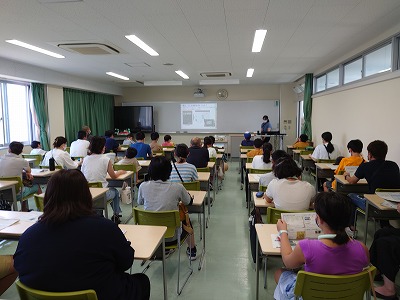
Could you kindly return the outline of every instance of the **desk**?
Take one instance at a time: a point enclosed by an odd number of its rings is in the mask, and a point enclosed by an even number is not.
[[[273,248],[272,243],[271,234],[277,234],[276,224],[255,224],[256,234],[256,300],[258,300],[259,296],[259,258],[258,243],[260,246],[262,254],[267,255],[271,255],[280,256],[280,248]]]
[[[48,170],[50,169],[39,169],[35,168],[30,170],[34,178],[33,179],[33,184],[47,184],[47,183],[49,179],[52,175],[60,170],[61,169],[56,169],[53,171]]]
[[[0,230],[0,236],[6,238],[18,238],[31,226],[36,223],[38,218],[42,213],[40,212],[33,212],[35,211],[29,212],[7,211],[0,211],[0,217],[7,219],[18,219],[18,222],[10,226]]]
[[[115,179],[112,179],[107,173],[106,179],[108,183],[108,187],[117,187],[121,188],[122,187],[124,182],[127,182],[128,186],[132,187],[131,188],[131,192],[132,193],[134,189],[133,180],[133,176],[136,174],[131,171],[127,171],[126,173],[122,174]],[[133,216],[133,209],[131,213],[131,214],[125,222],[126,224]],[[131,194],[132,204],[132,210],[134,206],[134,198],[132,194]],[[106,215],[108,213],[105,207],[105,211]]]
[[[16,211],[18,210],[17,203],[16,192],[15,187],[18,182],[16,181],[1,181],[0,179],[0,194],[4,200],[4,194],[6,194],[6,198],[10,198],[8,199],[12,200],[13,206],[13,210]]]
[[[335,170],[331,168],[331,167],[324,163],[315,163],[316,169],[316,175],[315,186],[317,193],[318,191],[318,185],[319,179],[322,179],[333,178]]]
[[[218,173],[219,175],[219,169],[222,168],[224,174],[224,161],[222,160],[223,154],[217,153],[216,160],[216,172],[217,178],[216,176],[217,189],[216,193],[218,193],[219,189],[222,188],[222,182],[223,178],[221,178],[221,182],[219,182]]]
[[[254,202],[255,207],[262,208],[266,208],[268,207],[268,203],[267,203],[266,199],[265,199],[261,197],[262,198],[257,198],[256,196],[257,192],[253,192],[253,196]]]
[[[165,300],[167,299],[167,288],[166,284],[165,263],[165,243],[164,236],[167,230],[167,226],[159,226],[137,225],[124,225],[120,224],[119,227],[124,233],[127,239],[131,242],[131,246],[135,251],[134,258],[141,260],[149,260],[153,255],[160,245],[162,244],[162,264],[164,296]]]
[[[243,189],[244,179],[244,174],[245,166],[247,158],[247,154],[241,154],[240,157],[240,168],[241,184],[241,190]]]
[[[287,145],[286,147],[287,151],[286,151],[288,155],[291,155],[289,156],[293,157],[293,151],[295,148],[291,145]]]
[[[302,151],[304,150],[294,149],[293,152],[293,158],[296,162],[300,164],[300,155],[301,151]]]
[[[199,171],[198,176],[202,190],[205,191],[203,190],[207,191],[208,207],[208,215],[206,223],[206,227],[208,228],[208,222],[210,217],[211,209],[210,189],[210,172],[200,172]],[[215,187],[213,190],[213,196],[214,196],[213,200],[215,200]]]
[[[307,168],[309,168],[310,169],[315,167],[315,163],[316,161],[308,155],[300,155],[301,166],[303,170]]]
[[[163,150],[165,154],[165,157],[169,160],[171,160],[174,154],[175,148],[176,147],[164,147]]]
[[[368,243],[367,242],[368,219],[369,218],[375,218],[383,220],[389,220],[400,219],[400,215],[396,209],[391,208],[380,205],[384,200],[384,199],[375,194],[363,194],[366,199],[365,221],[364,238],[364,244]]]
[[[260,174],[254,174],[250,173],[250,174],[246,172],[246,202],[248,210],[248,215],[250,215],[251,205],[251,192],[254,191],[258,191]]]
[[[364,179],[359,180],[356,184],[350,184],[345,178],[344,180],[344,175],[334,175],[335,178],[337,182],[336,187],[336,192],[344,194],[354,193],[363,194],[369,193],[369,187],[367,181]]]
[[[212,179],[213,183],[212,181],[213,190],[218,190],[217,183],[216,185],[217,179],[217,174],[216,170],[217,170],[216,166],[216,162],[213,162],[209,161],[207,166],[210,170],[210,175]]]
[[[36,159],[34,158],[25,158],[26,161],[28,161],[30,167],[33,168],[35,165]]]
[[[200,229],[200,238],[202,238],[203,242],[203,247],[200,260],[199,263],[198,270],[201,270],[203,264],[206,246],[206,233],[205,229],[206,227],[205,206],[206,191],[193,191],[189,190],[188,192],[194,197],[192,205],[188,206],[187,206],[189,214],[190,213],[201,213],[203,216],[203,220],[202,225]]]

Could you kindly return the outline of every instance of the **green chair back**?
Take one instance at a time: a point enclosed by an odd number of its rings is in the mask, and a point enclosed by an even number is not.
[[[114,170],[119,171],[117,170],[133,171],[135,174],[136,172],[136,166],[133,164],[126,165],[122,164],[114,164],[113,167]]]
[[[297,278],[294,293],[297,297],[301,297],[304,299],[326,299],[359,300],[364,299],[364,294],[370,293],[371,285],[370,276],[374,278],[376,270],[375,266],[370,266],[369,269],[353,275],[325,275],[302,271],[297,272]]]
[[[43,156],[39,154],[34,155],[32,154],[22,154],[22,157],[25,158],[31,158],[35,159],[34,165],[37,166],[39,166],[43,159]]]
[[[206,167],[202,168],[197,168],[197,172],[210,172],[210,168],[209,167]]]
[[[400,192],[400,189],[390,189],[378,188],[374,191],[377,192]]]
[[[152,151],[154,157],[155,156],[165,156],[165,152],[162,150],[158,151]]]
[[[209,160],[211,162],[216,162],[216,157],[210,157]]]
[[[259,185],[259,191],[261,191],[265,192],[267,190],[267,186]]]
[[[44,200],[43,196],[39,196],[38,194],[34,194],[34,200],[38,211],[43,212],[44,206]]]
[[[40,165],[40,167],[39,165],[40,169],[49,169],[49,166]],[[63,167],[59,165],[55,165],[55,169],[62,169]]]
[[[133,210],[134,220],[135,224],[142,225],[165,226],[168,228],[165,234],[165,238],[173,238],[177,229],[179,229],[181,225],[179,212],[178,210],[166,211],[147,211],[134,207]]]
[[[136,157],[137,160],[144,160],[144,157]]]
[[[38,290],[30,288],[22,283],[18,280],[16,283],[17,289],[21,300],[49,300],[53,299],[72,300],[98,300],[95,290],[86,290],[70,292],[50,292]]]
[[[249,150],[247,151],[254,149],[254,146],[240,146],[240,150]]]
[[[15,190],[16,194],[22,192],[23,185],[22,180],[19,176],[12,176],[10,177],[0,177],[0,180],[9,181],[15,181],[19,182],[15,185]]]
[[[313,152],[313,150],[301,150],[300,153],[300,155],[306,155],[314,153]]]
[[[272,172],[272,169],[255,169],[251,168],[253,169],[249,169],[249,173],[254,174],[264,174]]]
[[[336,161],[336,159],[317,159],[317,163],[335,163]]]
[[[190,182],[181,182],[181,183],[185,188],[186,190],[199,191],[200,191],[200,181],[194,181]]]
[[[247,157],[246,162],[248,163],[252,163],[254,157]]]
[[[299,211],[295,211],[283,210],[271,207],[268,207],[267,210],[267,214],[266,223],[269,224],[276,224],[279,218],[280,220],[281,218],[281,214],[284,213],[301,213],[306,212],[311,213],[309,212],[314,212],[313,210]]]
[[[66,147],[65,151],[69,153],[70,153],[70,147]]]
[[[88,182],[88,186],[94,188],[101,188],[103,187],[102,182]]]

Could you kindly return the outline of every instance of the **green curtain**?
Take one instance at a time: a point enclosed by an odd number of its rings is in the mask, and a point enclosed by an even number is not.
[[[31,84],[32,88],[32,98],[34,107],[37,117],[39,127],[40,131],[40,141],[41,145],[44,150],[50,150],[49,146],[48,137],[46,129],[47,125],[47,117],[45,101],[44,90],[44,85],[42,84],[37,83],[33,83]]]
[[[306,134],[311,140],[312,136],[311,118],[312,114],[312,101],[313,79],[313,74],[306,74],[305,77],[304,99],[303,103],[304,125],[302,129],[302,133]]]
[[[64,98],[64,108],[65,134],[69,144],[77,138],[77,132],[81,129],[83,125],[88,125],[91,129],[93,135],[99,135],[103,136],[106,130],[113,129],[114,121],[114,97],[110,95],[64,88],[63,90]]]

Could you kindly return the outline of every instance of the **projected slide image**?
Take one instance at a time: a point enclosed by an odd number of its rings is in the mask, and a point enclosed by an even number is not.
[[[188,129],[197,129],[201,130],[212,129],[217,129],[217,103],[193,103],[189,104],[181,104],[181,130]]]

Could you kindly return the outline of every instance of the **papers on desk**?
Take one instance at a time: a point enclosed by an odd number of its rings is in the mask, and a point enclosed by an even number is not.
[[[6,219],[0,218],[0,230],[1,230],[10,226],[18,222],[20,220],[16,219]]]
[[[42,215],[44,213],[42,212],[34,211],[30,211],[30,212],[22,214],[18,216],[19,220],[24,221],[31,221],[36,222],[38,221],[38,217]]]
[[[359,166],[346,166],[345,168],[345,172],[349,173],[350,178],[351,177],[354,176],[355,173],[358,167]]]
[[[331,163],[325,163],[326,167],[327,166],[332,170],[336,170],[338,166],[339,165],[335,165]]]
[[[300,240],[306,238],[317,238],[320,233],[321,235],[321,230],[316,224],[315,220],[316,216],[316,212],[311,212],[309,213],[282,213],[281,216],[284,221],[288,224],[288,235],[290,239]]]
[[[260,175],[258,174],[252,174],[253,178],[258,181],[260,180]]]
[[[272,247],[275,248],[280,248],[281,246],[280,239],[278,235],[279,234],[271,234],[272,243]],[[293,240],[289,240],[290,244],[293,250],[296,245],[297,243],[297,241]]]
[[[397,209],[397,204],[396,202],[392,202],[387,200],[384,201],[380,204],[385,207],[396,209]]]
[[[394,202],[400,202],[400,192],[376,192],[376,196],[377,195],[382,198],[386,200],[388,200]]]

